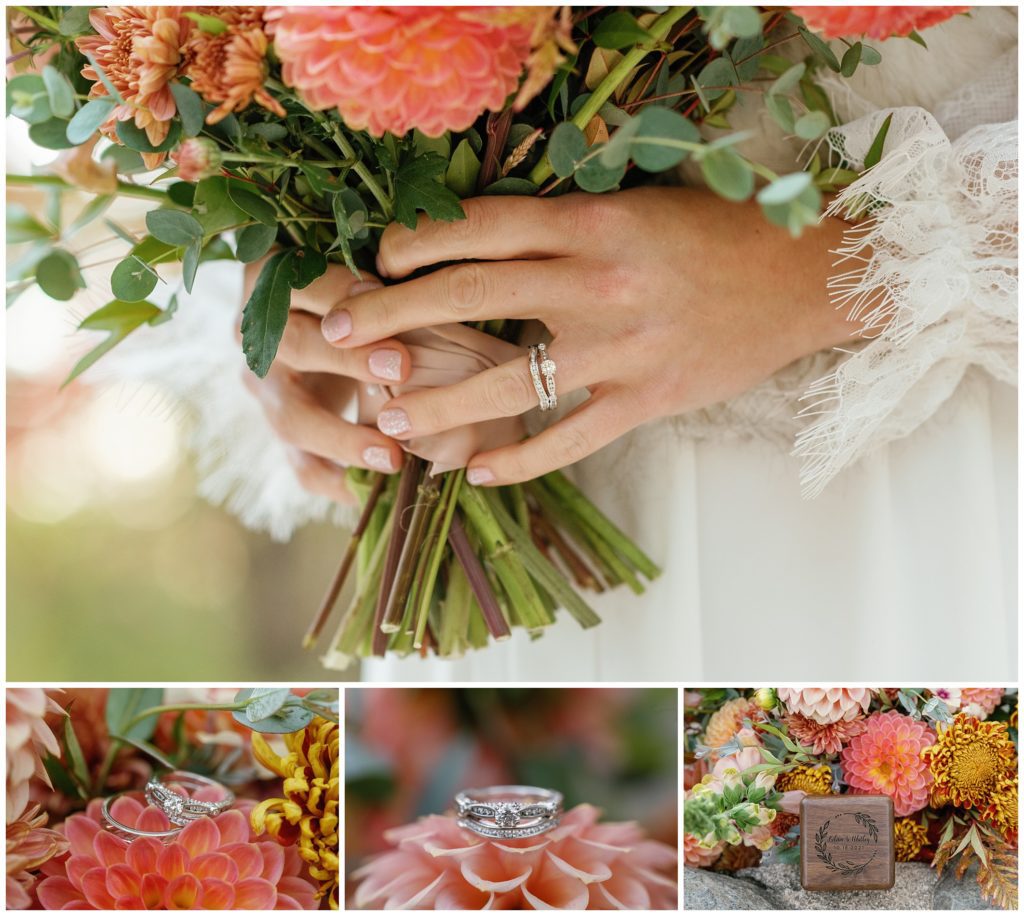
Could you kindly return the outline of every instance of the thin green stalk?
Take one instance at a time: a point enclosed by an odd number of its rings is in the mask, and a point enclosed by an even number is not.
[[[19,6],[13,8],[28,18],[40,25],[54,32],[59,32],[59,24],[51,18],[39,12],[33,7]]]
[[[228,710],[235,711],[245,709],[250,701],[246,700],[238,703],[216,704],[178,704],[155,706],[143,711],[128,722],[123,728],[123,732],[127,734],[136,726],[146,719],[167,712],[189,711],[198,710],[202,711],[211,710]]]
[[[656,49],[658,43],[665,39],[675,24],[694,8],[688,7],[672,7],[658,17],[647,30],[653,36],[651,41],[628,52],[597,86],[572,119],[572,123],[583,130],[632,71],[647,55]],[[546,154],[530,173],[529,179],[538,186],[554,173],[550,161]]]
[[[352,168],[367,186],[380,205],[385,217],[389,218],[393,215],[392,202],[364,162],[357,157],[356,152],[338,125],[331,123],[332,138],[347,158],[353,160]]]
[[[57,176],[47,175],[24,175],[7,173],[6,178],[7,185],[31,185],[55,187],[65,190],[85,193],[83,189],[76,186]],[[117,189],[113,193],[125,196],[150,199],[162,201],[166,200],[166,192],[157,188],[137,185],[122,181],[117,181]]]
[[[457,503],[457,497],[464,478],[464,468],[447,475],[442,492],[440,504],[434,518],[439,520],[437,529],[431,531],[427,541],[429,554],[422,583],[414,640],[414,648],[420,648],[424,633],[435,584],[447,545],[448,533]]]
[[[404,619],[408,596],[414,582],[414,574],[424,545],[427,525],[431,512],[439,499],[439,490],[435,482],[428,477],[425,483],[419,486],[416,500],[412,508],[412,516],[404,543],[392,586],[380,625],[381,631],[385,633],[398,632]]]

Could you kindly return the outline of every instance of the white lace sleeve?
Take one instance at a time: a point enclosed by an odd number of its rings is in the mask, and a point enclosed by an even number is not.
[[[975,126],[952,141],[937,119],[919,107],[876,111],[830,133],[830,143],[858,170],[886,116],[893,114],[881,161],[847,188],[831,206],[830,213],[864,216],[845,236],[838,273],[829,283],[835,305],[866,324],[868,340],[807,390],[802,417],[811,420],[797,435],[795,454],[802,459],[801,480],[805,495],[816,496],[835,474],[877,445],[909,434],[950,396],[969,367],[979,367],[1001,381],[1015,383],[1017,326],[1017,122]]]

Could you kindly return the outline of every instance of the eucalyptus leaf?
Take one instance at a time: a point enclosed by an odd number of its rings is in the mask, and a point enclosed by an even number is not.
[[[277,210],[275,206],[263,197],[239,187],[236,182],[228,182],[227,191],[229,198],[239,209],[267,226],[276,227],[278,223]]]
[[[196,184],[186,181],[174,181],[167,189],[167,194],[170,200],[176,204],[187,209],[191,209],[194,205],[196,190]]]
[[[764,103],[771,117],[786,134],[794,132],[796,120],[792,105],[787,97],[780,95],[765,94]]]
[[[228,195],[228,181],[220,176],[213,176],[202,180],[197,184],[193,212],[202,225],[206,235],[215,235],[245,220],[246,213],[237,206]]]
[[[98,217],[110,207],[116,198],[116,194],[107,194],[93,197],[80,212],[64,233],[66,237],[71,237]]]
[[[629,118],[625,124],[619,127],[601,149],[599,156],[600,164],[607,168],[613,168],[624,167],[629,161],[632,148],[632,140],[639,130],[641,123],[639,118]],[[666,112],[666,109],[658,108],[657,111]]]
[[[594,43],[600,48],[612,50],[617,50],[651,40],[651,34],[639,24],[634,16],[624,10],[617,10],[604,17],[595,30],[592,36]]]
[[[74,89],[68,79],[52,65],[47,65],[43,68],[42,76],[47,93],[51,111],[54,116],[68,118],[72,115],[75,105]]]
[[[244,263],[250,263],[258,260],[264,256],[274,244],[277,234],[275,229],[262,224],[255,224],[244,228],[238,233],[236,255],[237,259]]]
[[[189,214],[178,210],[159,209],[150,211],[146,215],[146,225],[151,235],[161,241],[176,246],[186,246],[198,239],[202,239],[204,235],[204,228],[197,219]]]
[[[798,137],[807,140],[819,139],[831,126],[831,122],[828,116],[820,111],[808,111],[795,121],[794,131]]]
[[[779,178],[760,190],[757,196],[757,201],[763,205],[772,205],[783,204],[795,199],[806,189],[811,186],[813,180],[811,174],[807,172],[797,172]]]
[[[137,126],[133,120],[117,121],[116,132],[117,136],[125,146],[138,152],[150,154],[169,151],[179,144],[182,132],[180,121],[175,121],[170,122],[169,132],[164,140],[158,145],[152,144],[145,131]]]
[[[45,226],[38,220],[22,205],[8,202],[6,210],[6,242],[10,244],[51,238],[54,233],[52,229]]]
[[[700,160],[702,174],[709,187],[719,195],[729,200],[742,201],[749,198],[754,188],[754,175],[749,163],[731,149],[710,149]]]
[[[153,735],[159,716],[149,716],[144,720],[128,727],[139,714],[150,708],[160,705],[163,697],[163,688],[124,688],[114,687],[109,690],[105,712],[106,725],[110,733],[128,738],[147,740]]]
[[[81,274],[77,259],[67,251],[56,249],[38,262],[36,269],[36,280],[42,291],[52,298],[61,301],[66,301],[72,298],[76,291],[85,287],[85,282]]]
[[[195,137],[202,131],[205,115],[203,101],[194,90],[180,82],[172,82],[169,87],[175,101],[176,107],[181,120],[184,137]]]
[[[600,163],[599,157],[595,156],[580,164],[574,174],[575,181],[580,188],[591,193],[601,193],[609,191],[617,187],[625,174],[625,165],[609,168]]]
[[[70,149],[77,145],[68,140],[66,133],[69,121],[63,118],[55,117],[39,123],[30,125],[29,130],[29,137],[36,144],[46,149],[57,150]]]
[[[114,102],[107,98],[98,98],[90,101],[77,111],[68,124],[66,130],[67,140],[76,145],[86,142],[110,116],[114,108]]]
[[[481,195],[524,196],[533,196],[538,192],[539,188],[536,184],[526,179],[514,177],[505,177],[489,185],[481,191]]]
[[[251,693],[244,711],[245,717],[249,723],[256,723],[278,713],[292,694],[288,688],[255,688]]]
[[[774,81],[767,91],[769,96],[786,95],[795,89],[806,72],[806,65],[801,62],[792,66]]]
[[[714,101],[725,93],[731,87],[739,84],[739,79],[734,65],[728,57],[722,56],[709,62],[696,77],[696,81],[699,85],[704,96],[709,101]]]
[[[824,61],[829,68],[835,72],[840,72],[841,65],[835,54],[826,42],[805,27],[801,27],[797,30],[801,36],[814,53]]]
[[[110,332],[108,337],[78,361],[63,384],[66,385],[76,378],[141,325],[158,321],[164,312],[151,302],[129,302],[115,299],[86,317],[78,327],[84,330],[102,330]],[[150,737],[140,733],[137,737]]]
[[[325,255],[312,247],[304,247],[295,251],[296,259],[296,265],[295,276],[292,284],[294,289],[303,289],[320,277],[326,272],[327,262]]]
[[[158,276],[155,270],[135,255],[130,255],[115,266],[110,278],[111,290],[116,297],[125,302],[139,302],[145,299],[157,285]]]
[[[699,144],[701,140],[700,132],[692,122],[677,112],[666,108],[649,106],[643,108],[638,118],[638,129],[633,139],[631,152],[634,163],[640,168],[653,173],[664,171],[675,166],[689,154],[689,150],[673,144],[687,143]]]
[[[575,170],[579,161],[587,155],[588,147],[586,139],[582,131],[574,124],[570,122],[562,122],[555,127],[551,135],[547,149],[547,154],[555,174],[562,179],[571,176]]]
[[[182,274],[183,284],[187,293],[191,293],[193,288],[202,252],[203,242],[202,237],[196,239],[188,245],[185,251],[182,263]]]
[[[875,48],[866,45],[862,45],[861,56],[861,63],[866,66],[875,66],[881,63],[882,55]]]
[[[856,42],[847,49],[842,58],[840,68],[841,75],[848,78],[853,76],[861,60],[863,46],[860,42]]]

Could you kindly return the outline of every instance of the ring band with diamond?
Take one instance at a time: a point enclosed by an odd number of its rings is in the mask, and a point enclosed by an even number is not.
[[[563,797],[561,793],[539,787],[515,785],[466,790],[455,795],[455,803],[460,825],[466,827],[483,836],[499,838],[519,838],[538,835],[557,826],[562,809]]]
[[[160,776],[152,776],[145,787],[145,795],[148,802],[162,811],[173,824],[182,827],[202,817],[213,817],[229,809],[234,803],[234,794],[217,781],[201,775],[183,771],[173,771]],[[221,793],[222,797],[214,801],[196,799],[177,791],[173,787],[178,787],[192,792],[213,787]]]
[[[108,797],[104,800],[101,810],[102,816],[105,822],[104,829],[131,842],[140,838],[149,838],[167,842],[182,831],[183,826],[173,826],[166,830],[141,830],[117,820],[113,815],[111,810],[113,805],[120,796],[138,794],[138,790],[127,790]]]
[[[539,400],[540,410],[545,411],[555,409],[558,404],[555,377],[557,366],[547,353],[545,344],[541,343],[529,348],[529,366],[531,378]]]

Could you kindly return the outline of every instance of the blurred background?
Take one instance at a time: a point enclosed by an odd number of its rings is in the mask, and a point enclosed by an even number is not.
[[[371,855],[388,848],[382,832],[427,814],[447,812],[459,789],[504,784],[538,785],[564,792],[566,809],[586,801],[599,807],[608,821],[638,821],[653,838],[677,845],[677,691],[673,689],[533,688],[366,688],[346,691],[345,798],[346,874],[351,874]]]
[[[74,250],[91,249],[80,258],[89,287],[67,303],[50,299],[36,287],[23,292],[6,313],[7,405],[7,678],[28,681],[97,680],[339,680],[339,674],[322,668],[315,653],[301,651],[300,640],[344,549],[347,534],[331,527],[308,527],[286,546],[245,530],[231,516],[198,500],[185,443],[188,419],[158,388],[93,385],[87,374],[64,389],[60,387],[76,360],[102,338],[74,329],[79,320],[106,300],[103,294],[114,260],[126,247],[98,220],[74,238]],[[6,123],[6,172],[28,174],[45,166],[59,154],[32,144],[24,122],[9,117]],[[105,215],[130,228],[142,225],[147,203],[119,198]],[[48,197],[35,188],[8,186],[7,201],[43,213]],[[65,221],[72,220],[93,195],[61,194]],[[168,640],[189,639],[188,651],[168,652]],[[9,265],[23,255],[26,244],[7,248]]]

